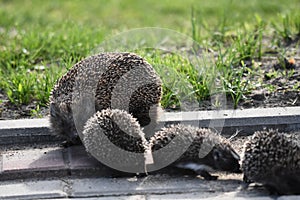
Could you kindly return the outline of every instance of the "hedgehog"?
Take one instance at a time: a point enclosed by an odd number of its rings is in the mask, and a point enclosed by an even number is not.
[[[120,171],[132,173],[145,173],[144,156],[147,141],[146,140],[145,135],[136,118],[135,118],[130,114],[122,110],[116,109],[105,109],[101,111],[97,111],[85,124],[83,133],[82,142],[88,152],[98,160],[109,167],[113,168]]]
[[[87,120],[97,112],[108,108],[124,110],[132,115],[147,132],[149,138],[153,133],[153,129],[148,127],[156,126],[159,106],[162,91],[161,86],[161,80],[149,63],[139,56],[134,53],[124,53],[103,53],[89,57],[77,63],[65,74],[58,81],[51,92],[50,99],[50,122],[52,132],[64,137],[68,143],[72,144],[81,143],[79,137],[83,131],[83,127]]]
[[[243,179],[247,183],[255,182],[264,185],[272,194],[300,194],[300,149],[299,138],[294,137],[285,133],[281,133],[277,130],[270,129],[270,130],[257,131],[253,135],[245,144],[244,149],[242,163],[242,167],[244,175]]]
[[[170,166],[191,170],[202,177],[207,180],[216,180],[218,176],[214,176],[209,173],[212,171],[217,170],[240,173],[239,156],[226,139],[220,135],[212,131],[211,129],[194,127],[190,125],[176,124],[178,125],[172,125],[164,128],[160,131],[156,132],[154,136],[150,140],[147,148],[151,150],[155,167],[159,168],[161,166],[166,164],[168,159]]]

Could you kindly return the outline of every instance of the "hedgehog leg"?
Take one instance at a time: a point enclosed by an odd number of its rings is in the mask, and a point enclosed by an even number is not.
[[[244,174],[243,179],[244,182],[247,183],[252,183],[254,181],[249,180],[247,176]]]
[[[180,162],[175,165],[175,166],[179,168],[192,170],[192,171],[201,176],[206,180],[217,180],[218,176],[214,176],[209,173],[209,172],[211,169],[210,167],[204,164],[201,164],[193,162]]]
[[[272,185],[274,189],[272,191],[272,188],[268,188],[270,192],[273,192],[274,190],[280,195],[287,195],[294,194],[292,195],[300,194],[300,171],[289,171],[286,169],[278,168],[274,168],[273,171],[272,177],[271,177],[267,180],[265,185]]]
[[[217,180],[218,176],[214,176],[209,173],[208,171],[204,170],[197,170],[196,173],[203,177],[205,180]]]
[[[264,188],[267,189],[270,195],[282,195],[278,190],[276,187],[271,184],[263,184]]]
[[[82,141],[80,140],[79,136],[74,137],[76,136],[72,137],[72,138],[65,141],[63,141],[61,145],[65,148],[76,145],[82,145]]]

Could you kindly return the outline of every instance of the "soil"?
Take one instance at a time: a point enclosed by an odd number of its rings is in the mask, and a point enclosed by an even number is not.
[[[237,109],[261,108],[274,107],[300,106],[300,56],[299,39],[285,47],[286,55],[285,59],[281,57],[281,61],[279,61],[279,50],[275,51],[271,51],[269,56],[265,57],[258,61],[250,62],[245,62],[250,69],[260,72],[251,77],[250,81],[255,89],[249,94],[245,94],[238,104]],[[49,111],[48,107],[43,107],[39,108],[38,112],[33,112],[37,106],[37,102],[33,102],[28,105],[17,106],[10,103],[3,90],[0,89],[0,120],[11,119],[44,117],[49,115]],[[215,109],[210,99],[199,102],[199,110],[211,110]],[[231,97],[227,97],[226,109],[234,109],[234,104]],[[166,108],[166,111],[178,111],[178,108]]]

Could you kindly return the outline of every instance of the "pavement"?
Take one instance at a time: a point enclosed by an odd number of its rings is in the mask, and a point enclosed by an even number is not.
[[[151,173],[147,176],[139,176],[132,174],[121,174],[103,165],[86,153],[83,146],[74,146],[66,148],[58,146],[38,146],[34,148],[13,149],[2,151],[0,158],[0,199],[65,199],[69,198],[80,199],[134,199],[140,200],[159,199],[214,199],[218,200],[225,199],[255,199],[259,200],[270,199],[288,199],[292,198],[297,199],[296,196],[272,196],[262,187],[258,185],[250,185],[247,187],[242,180],[242,174],[221,173],[217,171],[214,175],[220,176],[217,181],[207,181],[198,176],[178,171],[172,168],[168,168],[157,172]]]
[[[252,187],[245,189],[242,185],[240,180],[230,180],[225,176],[216,181],[206,181],[202,179],[193,177],[175,177],[164,175],[152,175],[142,178],[133,177],[129,178],[66,178],[39,180],[8,181],[2,181],[0,184],[0,199],[66,199],[70,198],[75,199],[113,199],[143,200],[162,199],[180,199],[184,200],[209,199],[221,200],[228,199],[242,199],[268,200],[275,199],[299,199],[299,196],[282,196],[278,197],[269,195],[263,188],[256,188]]]
[[[151,173],[147,176],[120,173],[103,165],[85,152],[84,146],[72,146],[67,148],[61,147],[62,138],[53,137],[48,129],[49,124],[47,119],[36,119],[34,120],[20,120],[0,121],[0,199],[94,199],[107,200],[120,199],[131,200],[176,199],[180,200],[203,199],[223,200],[230,199],[248,199],[267,200],[271,199],[286,200],[300,199],[300,196],[271,196],[261,185],[251,184],[247,187],[242,180],[242,174],[235,174],[215,172],[220,177],[215,181],[207,181],[198,176],[183,172],[180,172],[173,168],[167,168]],[[233,112],[226,111],[221,114],[225,117],[225,126],[229,131],[230,126],[244,130],[253,126],[260,121],[260,126],[267,125],[273,126],[278,122],[278,127],[285,129],[300,130],[300,109],[294,107],[293,111],[288,108],[260,111],[265,114],[257,120],[258,110]],[[186,122],[198,122],[199,126],[203,123],[209,123],[205,120],[214,118],[215,114],[211,112],[201,113],[190,113],[188,120],[184,115],[178,113],[166,117],[162,124],[177,122],[183,115]],[[234,139],[234,146],[240,151],[245,138],[241,136]],[[247,130],[241,135],[248,135]],[[241,126],[244,122],[245,127]]]

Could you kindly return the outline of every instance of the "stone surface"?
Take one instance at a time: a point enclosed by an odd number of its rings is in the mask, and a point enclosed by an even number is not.
[[[167,123],[178,122],[190,124],[195,126],[204,127],[212,127],[217,130],[223,134],[227,135],[231,135],[239,129],[239,135],[248,135],[252,134],[255,130],[261,130],[265,128],[275,128],[281,131],[291,131],[300,130],[300,107],[285,107],[283,108],[270,108],[256,109],[234,110],[207,111],[191,112],[165,113],[164,120],[160,123]]]
[[[113,176],[113,171],[109,168],[102,164],[93,157],[86,152],[84,147],[82,146],[72,146],[68,148],[67,147],[66,153],[67,151],[66,162],[70,171],[70,175],[75,176],[82,177],[109,177]]]
[[[91,178],[79,179],[67,178],[59,180],[37,180],[35,181],[25,180],[17,182],[18,181],[2,181],[0,185],[0,199],[8,198],[11,199],[24,199],[45,198],[52,199],[71,198],[98,199],[143,200],[170,199],[242,199],[250,199],[267,200],[271,199],[264,190],[259,190],[243,189],[239,183],[239,181],[233,180],[226,180],[222,178],[218,181],[206,181],[202,179],[189,177],[159,176],[151,176],[141,178],[132,177],[130,178]]]
[[[4,171],[19,170],[23,170],[48,169],[46,170],[53,169],[57,169],[62,168],[65,166],[62,153],[62,149],[58,148],[46,148],[44,149],[32,149],[20,151],[14,151],[8,152],[4,154],[2,159],[3,163],[2,170]]]
[[[72,196],[77,197],[99,196],[104,195],[110,196],[111,195],[126,195],[149,194],[166,194],[170,193],[205,192],[210,192],[219,191],[226,192],[235,191],[240,185],[240,180],[225,180],[225,179],[217,181],[206,181],[202,179],[193,177],[178,177],[163,175],[156,175],[154,176],[149,176],[142,178],[130,177],[132,178],[113,178],[81,179],[72,181]]]
[[[117,170],[112,170],[99,162],[94,158],[92,156],[88,155],[83,146],[72,146],[67,148],[59,147],[44,147],[32,149],[14,150],[0,151],[0,180],[24,179],[29,178],[37,178],[60,177],[74,176],[83,177],[114,177],[122,175],[124,174],[116,171]]]
[[[175,194],[155,195],[151,195],[146,199],[149,200],[175,200],[173,199],[180,200],[195,200],[199,199],[208,200],[246,200],[250,199],[251,200],[272,200],[273,198],[265,196],[254,196],[243,194],[238,193],[240,192],[227,192],[223,193],[217,192],[212,192],[208,193],[206,192],[202,192],[200,193],[195,193]]]
[[[84,146],[80,145],[76,146],[72,146],[67,149],[68,154],[68,158],[70,169],[84,169],[92,167],[90,166],[95,166],[95,167],[99,165],[99,162],[94,158],[86,152]]]
[[[59,137],[55,137],[50,133],[49,128],[49,123],[47,117],[43,119],[30,119],[8,120],[0,120],[0,151],[2,145],[15,147],[17,145],[23,145],[43,143],[57,143],[63,140]]]
[[[262,188],[258,186],[252,186],[245,188],[241,182],[241,175],[220,174],[220,179],[216,181],[206,181],[200,178],[187,176],[179,177],[164,175],[149,175],[148,177],[112,178],[67,178],[48,180],[33,180],[11,181],[4,181],[0,182],[0,199],[65,199],[69,198],[76,199],[88,199],[92,200],[96,199],[111,200],[115,199],[126,200],[171,200],[175,199],[180,200],[194,200],[198,199],[227,200],[233,199],[242,200],[246,199],[259,200],[265,200],[278,199],[282,200],[289,199],[299,199],[300,196],[280,196],[282,197],[271,196]]]
[[[45,119],[27,119],[9,120],[0,120],[0,124],[1,130],[6,129],[6,130],[11,129],[21,129],[32,128],[32,127],[36,128],[40,128],[49,127],[49,119],[47,118],[43,118]]]
[[[67,170],[63,156],[63,149],[58,147],[50,147],[52,148],[34,149],[29,149],[23,150],[7,151],[1,152],[0,157],[1,162],[0,163],[0,180],[15,179],[25,178],[44,177],[48,177],[54,175],[61,176],[67,174]]]
[[[68,186],[63,181],[55,180],[48,180],[46,181],[24,181],[20,182],[16,181],[12,182],[0,182],[0,199],[29,199],[27,200],[35,199],[40,198],[38,199],[45,198],[60,198],[67,197],[67,193],[64,191],[66,186]]]
[[[279,200],[299,200],[300,199],[300,195],[292,195],[286,196],[288,195],[284,196],[281,196],[276,199]]]
[[[105,197],[89,198],[85,198],[83,199],[94,200],[147,200],[146,196],[142,195],[135,195],[131,196],[121,196]],[[73,199],[72,197],[72,200],[82,200],[82,198],[75,198]]]

